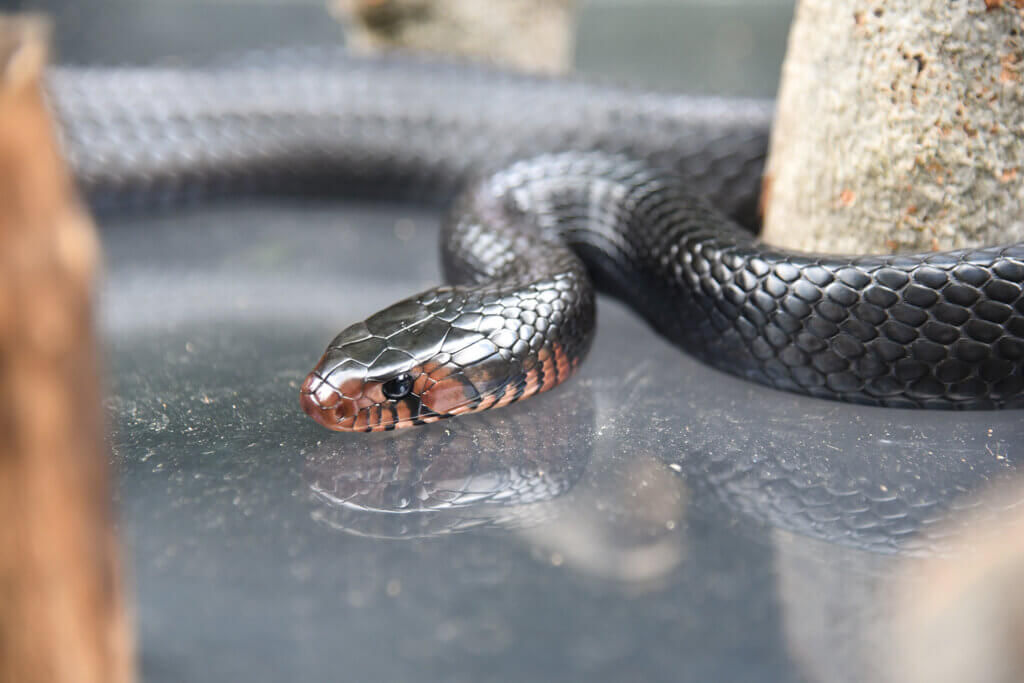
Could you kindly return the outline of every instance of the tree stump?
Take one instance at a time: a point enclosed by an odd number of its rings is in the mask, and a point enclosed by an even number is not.
[[[784,67],[763,199],[765,241],[776,245],[800,249],[850,253],[937,250],[1024,241],[1024,1],[1012,0],[801,0],[795,17]]]

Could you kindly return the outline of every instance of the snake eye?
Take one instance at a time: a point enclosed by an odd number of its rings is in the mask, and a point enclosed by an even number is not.
[[[413,385],[413,379],[408,373],[403,373],[387,381],[382,384],[382,391],[386,398],[393,400],[397,400],[403,398],[411,392]]]

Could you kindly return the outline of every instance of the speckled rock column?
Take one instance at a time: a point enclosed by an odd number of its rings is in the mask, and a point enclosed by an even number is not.
[[[765,183],[765,240],[780,246],[845,253],[923,251],[1024,241],[1024,0],[969,0],[954,3],[940,0],[800,0],[790,37]]]

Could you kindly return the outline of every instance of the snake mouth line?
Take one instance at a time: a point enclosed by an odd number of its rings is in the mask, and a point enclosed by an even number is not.
[[[428,424],[467,413],[482,411],[497,406],[507,392],[499,392],[452,405],[446,413],[434,412],[424,405],[418,396],[412,396],[399,406],[384,404],[377,404],[364,408],[356,407],[352,400],[340,396],[337,404],[325,406],[318,399],[317,389],[308,390],[304,388],[300,393],[300,403],[305,413],[319,424],[334,431],[345,432],[374,432],[389,431]],[[516,391],[511,391],[504,404],[511,402],[511,397],[521,398],[526,396]],[[317,375],[314,381],[330,386]],[[403,417],[407,412],[409,416]]]
[[[579,358],[571,358],[558,343],[551,350],[545,349],[532,361],[530,369],[516,377],[482,391],[465,378],[457,378],[442,371],[433,373],[421,372],[407,397],[392,401],[378,399],[380,380],[369,380],[358,387],[358,396],[347,396],[325,379],[317,369],[308,374],[300,390],[300,403],[305,413],[321,425],[334,431],[353,432],[391,431],[435,422],[442,419],[502,407],[553,388],[570,377],[578,367]]]
[[[376,432],[400,429],[432,423],[450,416],[432,411],[421,403],[418,396],[411,396],[398,402],[370,402],[361,398],[353,399],[344,396],[315,371],[308,375],[300,390],[300,404],[305,413],[319,424],[333,431],[346,432]],[[368,404],[360,405],[361,401]]]

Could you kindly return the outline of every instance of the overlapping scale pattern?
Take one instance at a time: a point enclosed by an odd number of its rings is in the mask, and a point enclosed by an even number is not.
[[[978,408],[1021,405],[1024,383],[1024,245],[914,255],[842,258],[783,251],[767,247],[696,195],[684,179],[646,163],[603,153],[564,153],[523,161],[489,178],[468,194],[471,200],[456,207],[474,218],[456,221],[446,240],[453,271],[471,279],[482,280],[494,253],[491,244],[513,244],[528,224],[553,243],[563,240],[582,255],[598,284],[635,307],[660,331],[687,350],[722,369],[781,389],[862,403],[910,407]],[[519,219],[481,227],[501,206],[514,206]],[[545,258],[560,258],[552,247]]]
[[[553,373],[576,365],[589,346],[594,317],[591,282],[634,305],[662,333],[717,367],[786,390],[877,405],[967,408],[1021,405],[1024,392],[1024,245],[921,255],[841,258],[779,251],[760,244],[726,215],[751,228],[771,118],[771,103],[687,97],[577,81],[521,76],[488,69],[406,60],[356,60],[335,52],[257,56],[202,67],[84,69],[63,67],[49,73],[48,88],[80,186],[95,204],[172,202],[226,192],[327,191],[443,199],[485,169],[505,168],[467,189],[446,226],[444,256],[449,277],[461,287],[437,292],[437,299],[417,303],[429,311],[433,334],[412,332],[395,310],[364,329],[374,339],[347,365],[353,377],[335,377],[346,344],[332,346],[303,390],[318,410],[334,408],[341,399],[357,403],[343,418],[353,429],[405,423],[498,404],[548,387],[547,366]],[[382,375],[418,368],[420,404],[386,403],[378,398]],[[415,347],[460,333],[476,336],[466,347],[427,367]],[[442,291],[464,299],[458,311],[441,309]],[[507,373],[502,395],[490,403],[499,372]]]

